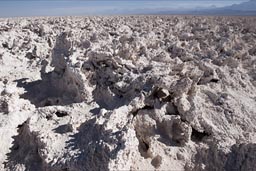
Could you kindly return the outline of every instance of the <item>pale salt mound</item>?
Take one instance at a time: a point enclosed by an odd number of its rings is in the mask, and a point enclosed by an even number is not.
[[[0,137],[0,152],[1,170],[20,171],[41,171],[126,170],[185,170],[189,171],[236,170],[253,171],[256,167],[256,26],[256,17],[220,17],[156,16],[118,16],[114,17],[85,17],[0,19]]]

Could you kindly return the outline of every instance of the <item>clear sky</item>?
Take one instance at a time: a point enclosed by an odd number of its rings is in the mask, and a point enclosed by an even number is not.
[[[176,10],[193,9],[204,8],[212,6],[221,7],[248,1],[248,0],[190,0],[128,0],[65,0],[0,0],[0,17],[26,16],[51,16],[74,15],[90,15],[127,14],[132,13],[136,14],[141,13],[144,11],[169,10]]]

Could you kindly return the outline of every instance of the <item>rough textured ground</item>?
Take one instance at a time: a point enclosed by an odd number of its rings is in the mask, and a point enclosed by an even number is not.
[[[256,17],[208,17],[144,16],[125,16],[117,17],[16,18],[12,19],[0,19],[0,163],[0,170],[21,171],[36,171],[121,170],[182,170],[193,171],[204,170],[208,171],[235,170],[253,171],[256,167],[256,26]]]

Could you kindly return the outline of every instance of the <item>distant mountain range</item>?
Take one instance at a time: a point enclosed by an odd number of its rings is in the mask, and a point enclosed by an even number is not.
[[[224,9],[232,10],[247,11],[256,11],[256,0],[251,0],[251,1],[240,3],[242,4],[235,4],[227,7]]]
[[[221,7],[219,7],[211,6],[207,8],[202,8],[198,7],[198,9],[192,10],[172,10],[154,11],[151,13],[156,14],[186,14],[205,15],[250,15],[255,16],[256,14],[256,0],[249,0],[251,1],[240,3],[241,4],[236,4],[229,6],[219,8]]]

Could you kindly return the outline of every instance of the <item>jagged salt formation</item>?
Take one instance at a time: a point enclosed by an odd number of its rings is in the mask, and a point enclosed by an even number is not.
[[[254,17],[201,17],[149,16],[127,16],[125,17],[94,17],[34,18],[1,19],[0,26],[0,93],[0,134],[2,138],[0,149],[1,170],[49,170],[58,171],[67,170],[71,171],[82,170],[245,170],[254,170],[256,161],[256,128],[255,124],[256,120],[256,30]]]

